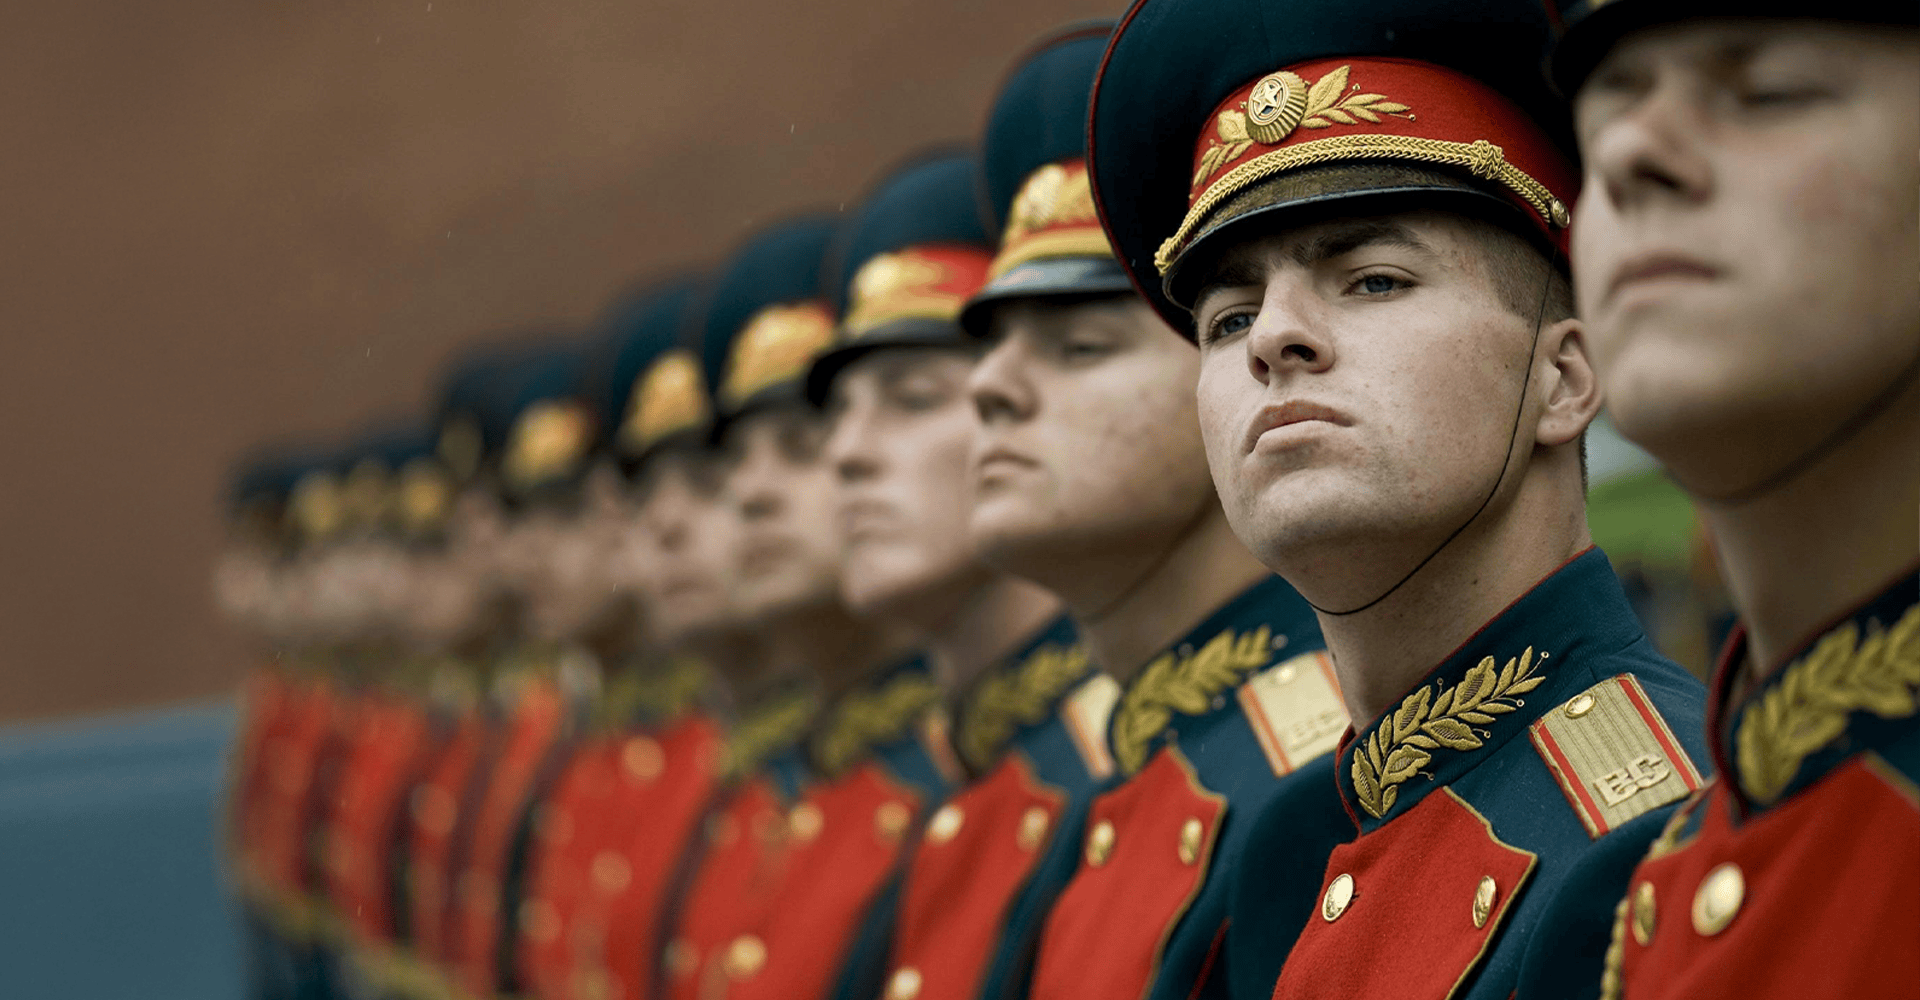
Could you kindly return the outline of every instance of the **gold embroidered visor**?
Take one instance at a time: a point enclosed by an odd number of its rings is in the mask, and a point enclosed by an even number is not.
[[[803,378],[812,359],[833,344],[833,318],[826,304],[816,301],[770,305],[754,315],[734,340],[720,394],[722,405],[729,410],[739,409],[760,392]]]
[[[617,438],[620,451],[630,458],[638,459],[660,442],[674,435],[700,429],[711,421],[712,413],[700,364],[690,350],[677,348],[660,355],[636,380]]]
[[[501,471],[505,483],[513,492],[525,494],[568,477],[576,472],[591,443],[592,418],[584,406],[573,400],[550,400],[535,404],[523,412],[513,426],[503,458]]]
[[[1182,268],[1198,246],[1239,221],[1274,211],[1364,196],[1425,193],[1496,199],[1519,211],[1545,241],[1564,251],[1577,175],[1568,159],[1523,111],[1482,82],[1439,66],[1406,59],[1318,59],[1269,73],[1234,92],[1210,116],[1198,136],[1186,216],[1155,252],[1155,265],[1173,302],[1190,306],[1192,289],[1179,281]]]

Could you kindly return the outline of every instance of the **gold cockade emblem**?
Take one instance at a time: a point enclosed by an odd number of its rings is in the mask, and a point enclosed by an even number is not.
[[[1084,646],[1063,647],[1048,645],[1032,653],[1017,669],[987,678],[970,701],[957,740],[958,748],[970,764],[979,770],[989,766],[1018,726],[1040,722],[1055,699],[1088,673],[1089,655]]]
[[[1263,626],[1252,632],[1237,635],[1232,629],[1224,630],[1198,650],[1180,657],[1167,652],[1149,664],[1124,695],[1112,724],[1114,756],[1125,774],[1134,774],[1146,763],[1152,740],[1170,724],[1174,712],[1197,716],[1213,709],[1213,698],[1241,683],[1252,672],[1267,665],[1273,654],[1271,628]]]
[[[1908,609],[1890,630],[1873,621],[1864,636],[1852,621],[1824,635],[1810,652],[1784,669],[1780,682],[1743,710],[1736,740],[1740,785],[1755,802],[1770,804],[1778,800],[1792,782],[1806,758],[1827,746],[1845,731],[1850,712],[1867,711],[1889,720],[1916,714],[1916,687],[1920,687],[1920,604]]]
[[[1287,71],[1274,72],[1258,80],[1240,110],[1226,110],[1216,116],[1215,139],[1201,158],[1190,187],[1196,188],[1256,142],[1273,146],[1285,141],[1297,128],[1324,129],[1339,125],[1382,122],[1385,115],[1415,119],[1410,107],[1377,93],[1360,93],[1358,84],[1349,84],[1350,66],[1341,66],[1309,85],[1301,76]]]
[[[1439,750],[1470,751],[1484,746],[1485,734],[1472,727],[1492,724],[1497,716],[1513,712],[1520,705],[1516,697],[1533,690],[1546,680],[1536,669],[1533,647],[1497,670],[1493,656],[1486,656],[1453,687],[1436,695],[1437,685],[1424,686],[1406,698],[1395,712],[1385,718],[1355,750],[1350,772],[1361,808],[1372,818],[1383,818],[1397,800],[1398,786],[1418,774]]]

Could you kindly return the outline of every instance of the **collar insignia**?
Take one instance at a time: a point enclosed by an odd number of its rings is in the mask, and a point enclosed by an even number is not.
[[[1223,630],[1196,652],[1178,656],[1169,651],[1150,663],[1125,693],[1112,723],[1114,753],[1124,775],[1136,773],[1145,764],[1153,740],[1171,723],[1174,712],[1198,716],[1214,709],[1213,698],[1241,683],[1252,672],[1268,664],[1273,654],[1271,628],[1263,625],[1252,632],[1238,633],[1231,629]]]
[[[728,742],[726,772],[736,778],[755,771],[779,750],[797,744],[817,715],[820,700],[816,691],[805,689],[770,700],[744,715],[735,726]]]
[[[813,741],[814,759],[831,776],[843,773],[872,747],[899,738],[913,722],[935,706],[940,698],[940,689],[934,681],[921,673],[908,670],[876,690],[854,692],[847,695],[833,708],[829,722]]]
[[[1532,647],[1500,669],[1490,655],[1468,670],[1456,686],[1436,694],[1441,684],[1426,685],[1404,699],[1398,710],[1383,718],[1354,752],[1351,773],[1360,806],[1371,818],[1382,819],[1392,808],[1398,796],[1398,786],[1421,772],[1438,750],[1469,751],[1483,746],[1488,734],[1472,727],[1491,725],[1498,716],[1512,712],[1521,705],[1517,697],[1533,690],[1546,680],[1536,669],[1547,658],[1544,652],[1537,662]]]
[[[1737,740],[1739,781],[1744,792],[1754,801],[1768,806],[1777,801],[1793,782],[1806,758],[1827,746],[1847,730],[1849,713],[1862,710],[1889,720],[1916,714],[1915,688],[1920,686],[1920,605],[1911,606],[1889,630],[1871,620],[1864,637],[1855,621],[1828,632],[1807,654],[1784,669],[1777,684],[1743,710]]]
[[[960,753],[979,772],[991,765],[1017,727],[1034,724],[1045,718],[1059,696],[1088,673],[1090,656],[1082,645],[1066,647],[1049,644],[1033,652],[1015,670],[1003,672],[985,679],[967,705],[957,742]]]

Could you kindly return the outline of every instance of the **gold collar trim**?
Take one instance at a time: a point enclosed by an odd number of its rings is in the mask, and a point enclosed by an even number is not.
[[[1222,631],[1195,652],[1179,656],[1169,651],[1151,662],[1126,691],[1114,716],[1111,732],[1114,754],[1123,774],[1134,775],[1146,762],[1153,740],[1171,723],[1175,711],[1193,717],[1213,710],[1213,698],[1243,682],[1246,677],[1269,662],[1273,654],[1271,628],[1263,625],[1251,632],[1240,633],[1230,628]]]
[[[1350,771],[1359,805],[1371,818],[1383,819],[1397,801],[1398,786],[1420,773],[1440,750],[1469,751],[1483,747],[1487,734],[1472,727],[1492,724],[1498,716],[1513,712],[1520,706],[1516,697],[1536,689],[1546,678],[1535,670],[1546,657],[1536,662],[1531,646],[1497,670],[1493,656],[1487,656],[1467,671],[1458,684],[1440,693],[1438,682],[1424,686],[1405,698],[1397,710],[1382,720],[1354,752]]]
[[[1081,644],[1065,647],[1049,644],[1033,652],[1015,669],[985,678],[967,705],[956,744],[964,759],[979,773],[991,765],[1018,727],[1041,722],[1061,695],[1087,674],[1090,664],[1088,651]]]
[[[921,673],[908,671],[873,691],[857,691],[847,695],[832,709],[829,722],[813,739],[814,760],[829,774],[841,774],[874,746],[897,739],[916,720],[921,718],[940,701],[941,689],[933,680]]]

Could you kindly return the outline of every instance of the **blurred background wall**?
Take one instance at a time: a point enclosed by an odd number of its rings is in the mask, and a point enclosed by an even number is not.
[[[1065,21],[1120,12],[1112,0],[796,3],[761,0],[330,0],[324,4],[186,0],[166,4],[74,0],[9,6],[0,48],[0,486],[0,723],[158,704],[226,693],[248,655],[213,617],[207,581],[225,472],[238,452],[271,438],[336,432],[380,415],[423,405],[438,361],[463,337],[552,320],[587,321],[624,285],[655,268],[716,257],[755,223],[798,206],[849,203],[885,164],[929,141],[975,134],[998,76],[1030,38]]]

